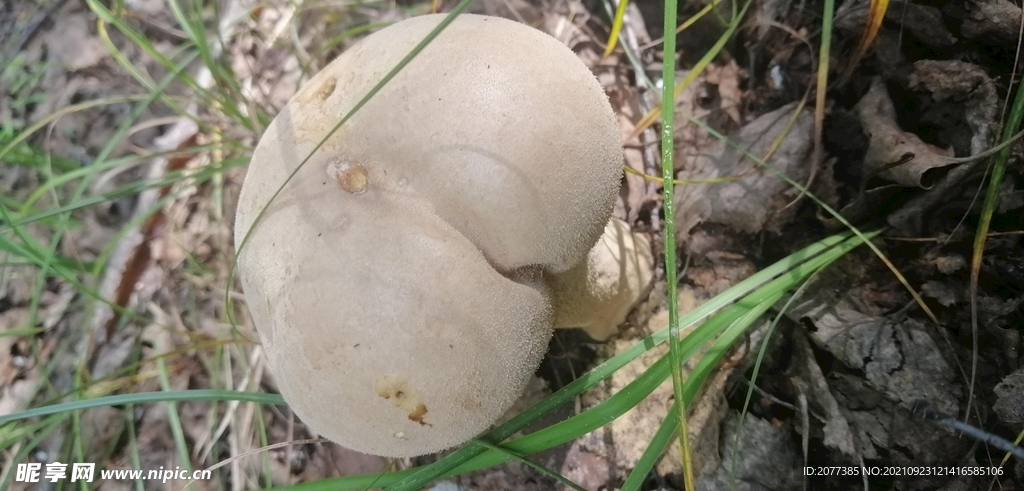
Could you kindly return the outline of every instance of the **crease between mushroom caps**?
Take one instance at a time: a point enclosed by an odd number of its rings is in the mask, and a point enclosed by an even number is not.
[[[620,183],[622,159],[617,126],[608,100],[594,76],[572,51],[544,33],[508,20],[467,14],[460,16],[318,150],[271,204],[239,254],[238,267],[248,305],[283,397],[314,431],[357,451],[392,457],[418,456],[456,446],[486,430],[518,397],[543,356],[552,330],[551,295],[543,275],[563,272],[585,259],[605,227]],[[444,17],[435,14],[406,20],[369,36],[327,66],[301,89],[269,126],[256,149],[240,196],[235,234],[238,246],[280,185],[340,119]]]

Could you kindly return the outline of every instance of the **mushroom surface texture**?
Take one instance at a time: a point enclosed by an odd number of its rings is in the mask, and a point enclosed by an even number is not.
[[[354,450],[393,458],[434,453],[464,443],[487,429],[515,402],[541,360],[552,332],[551,294],[544,277],[568,270],[585,259],[605,228],[620,185],[622,158],[618,127],[606,95],[590,70],[563,44],[536,29],[501,18],[462,14],[317,150],[301,168],[296,169],[338,122],[445,17],[433,14],[402,21],[371,35],[345,52],[304,85],[269,126],[254,152],[239,200],[235,228],[239,272],[247,303],[282,396],[312,430]]]
[[[592,248],[586,260],[564,273],[554,276],[549,282],[552,288],[555,317],[554,324],[556,328],[583,328],[592,339],[603,341],[617,333],[619,327],[636,304],[649,292],[654,274],[654,260],[649,241],[645,236],[631,232],[628,224],[617,218],[611,218],[597,244]]]

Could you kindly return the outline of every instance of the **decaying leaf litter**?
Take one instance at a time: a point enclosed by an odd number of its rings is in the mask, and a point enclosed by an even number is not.
[[[830,85],[820,159],[815,159],[813,110],[791,117],[814,81],[819,33],[820,2],[763,2],[755,5],[736,38],[676,101],[677,118],[706,124],[677,125],[677,179],[690,182],[676,190],[682,274],[678,303],[683,313],[804,244],[842,227],[797,191],[742,154],[753,153],[799,182],[864,230],[888,227],[878,244],[923,295],[941,323],[933,324],[878,259],[861,249],[825,271],[796,298],[773,333],[756,381],[749,380],[770,319],[733,350],[691,409],[691,444],[701,489],[864,489],[863,481],[803,480],[803,465],[954,463],[998,466],[1003,454],[916,417],[909,410],[919,399],[1012,441],[1021,430],[1021,327],[1024,323],[1024,250],[1020,241],[1024,204],[1020,166],[1010,166],[980,275],[978,345],[973,347],[967,282],[973,237],[988,160],[963,161],[995,146],[1013,73],[1022,10],[1007,0],[890,3],[874,46],[846,82]],[[144,32],[152,49],[141,48],[83,4],[56,2],[34,9],[9,5],[2,15],[4,71],[0,81],[0,137],[5,147],[24,129],[69,106],[119,97],[115,102],[61,115],[3,157],[4,204],[16,220],[34,218],[25,228],[40,247],[50,245],[61,216],[44,212],[66,206],[78,182],[44,187],[53,176],[97,166],[82,195],[106,197],[72,211],[60,238],[48,281],[38,283],[39,267],[6,246],[0,296],[2,415],[55,402],[77,387],[90,396],[178,389],[276,390],[243,307],[236,308],[234,329],[223,302],[231,258],[230,225],[245,158],[263,126],[307,77],[359,37],[345,37],[352,26],[381,24],[429,11],[430,5],[227,4],[206,28],[225,42],[216,48],[239,82],[238,119],[230,119],[231,108],[197,104],[196,92],[222,89],[221,76],[191,65],[194,84],[170,83],[164,100],[135,115],[132,97],[145,97],[138,78],[159,82],[170,71],[153,57],[173,53],[186,34],[164,2],[127,1],[118,17]],[[6,434],[2,477],[10,482],[16,462],[82,458],[110,468],[206,467],[265,445],[314,437],[282,406],[197,402],[85,410],[76,422]],[[471,10],[527,22],[572,47],[597,75],[615,105],[626,147],[624,165],[639,173],[658,175],[655,130],[635,131],[643,115],[658,105],[660,4],[638,1],[628,6],[619,49],[603,58],[610,20],[602,3],[479,1]],[[670,382],[625,416],[583,438],[532,457],[587,489],[614,489],[634,466],[672,401]],[[191,483],[198,489],[266,487],[407,467],[421,462],[386,462],[322,442],[279,448],[240,459],[218,470],[216,481]],[[668,322],[663,311],[665,284],[657,280],[613,339],[597,344],[581,333],[557,333],[543,367],[520,405],[526,406]],[[661,230],[659,184],[627,173],[615,215],[653,238]],[[451,479],[449,489],[554,489],[555,481],[517,462]],[[681,69],[690,69],[723,31],[731,9],[726,1],[679,35]],[[863,30],[868,2],[844,2],[836,11],[831,65],[836,80]],[[654,351],[549,418],[548,425],[591,406],[622,388],[656,358]],[[675,444],[650,475],[645,489],[680,489],[679,449]],[[989,489],[993,479],[962,477],[899,482],[895,489]],[[1011,458],[993,490],[1021,487],[1024,466]],[[977,348],[979,364],[971,412],[966,414],[972,351]],[[751,382],[756,393],[745,419],[738,417]],[[120,287],[127,310],[106,307],[93,297],[115,302]],[[890,489],[893,480],[871,479],[870,489]],[[680,6],[686,18],[705,6],[695,2]],[[96,272],[93,262],[110,256],[108,268]],[[717,140],[709,130],[730,135],[732,146]],[[132,483],[106,482],[101,488],[128,488]],[[197,117],[177,118],[174,104]],[[26,241],[4,227],[5,240]]]

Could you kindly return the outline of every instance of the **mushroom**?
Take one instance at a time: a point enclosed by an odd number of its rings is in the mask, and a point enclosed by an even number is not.
[[[555,313],[554,328],[582,328],[593,340],[604,341],[617,333],[618,326],[622,324],[633,307],[649,292],[653,276],[654,260],[647,237],[631,232],[627,223],[613,216],[606,226],[604,233],[589,254],[586,260],[566,272],[552,277],[548,282],[552,289]]]
[[[440,14],[405,20],[371,35],[341,55],[305,84],[270,124],[254,152],[239,200],[235,228],[239,272],[247,303],[281,393],[298,416],[315,431],[353,450],[389,457],[406,457],[436,452],[464,443],[492,425],[515,402],[542,358],[551,335],[553,311],[546,276],[566,271],[584,259],[603,231],[620,185],[622,156],[617,125],[607,98],[594,76],[570,49],[540,31],[505,19],[462,14],[314,153],[314,148],[372,87],[444,18]],[[307,164],[295,169],[312,152]]]

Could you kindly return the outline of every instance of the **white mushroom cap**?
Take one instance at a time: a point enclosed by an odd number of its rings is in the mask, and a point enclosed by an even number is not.
[[[296,413],[314,430],[354,450],[397,458],[432,453],[463,443],[486,429],[515,401],[540,361],[550,336],[552,312],[542,274],[566,270],[583,259],[606,223],[621,179],[621,153],[614,115],[597,80],[570,50],[543,33],[508,20],[463,14],[317,151],[269,207],[237,258],[248,305],[282,393]],[[286,178],[331,128],[444,17],[437,15],[406,20],[374,34],[340,56],[300,90],[267,129],[253,156],[238,205],[235,245],[240,245],[260,212]]]
[[[628,224],[617,218],[610,219],[601,238],[588,255],[588,259],[564,273],[553,276],[549,283],[552,289],[555,314],[555,328],[582,328],[595,340],[603,341],[614,335],[632,309],[648,292],[652,282],[654,261],[649,242],[645,236],[631,232]]]
[[[569,48],[536,29],[502,18],[463,14],[437,37],[313,157],[308,165],[320,168],[340,159],[365,166],[375,191],[418,196],[433,206],[436,213],[476,244],[497,268],[508,271],[533,264],[561,272],[578,263],[601,235],[605,219],[610,214],[621,173],[621,145],[613,112],[598,81]],[[294,131],[295,162],[299,161],[338,121],[444,17],[440,14],[411,18],[372,35],[334,60],[301,89],[278,118]],[[600,223],[579,217],[583,212],[603,217]]]

